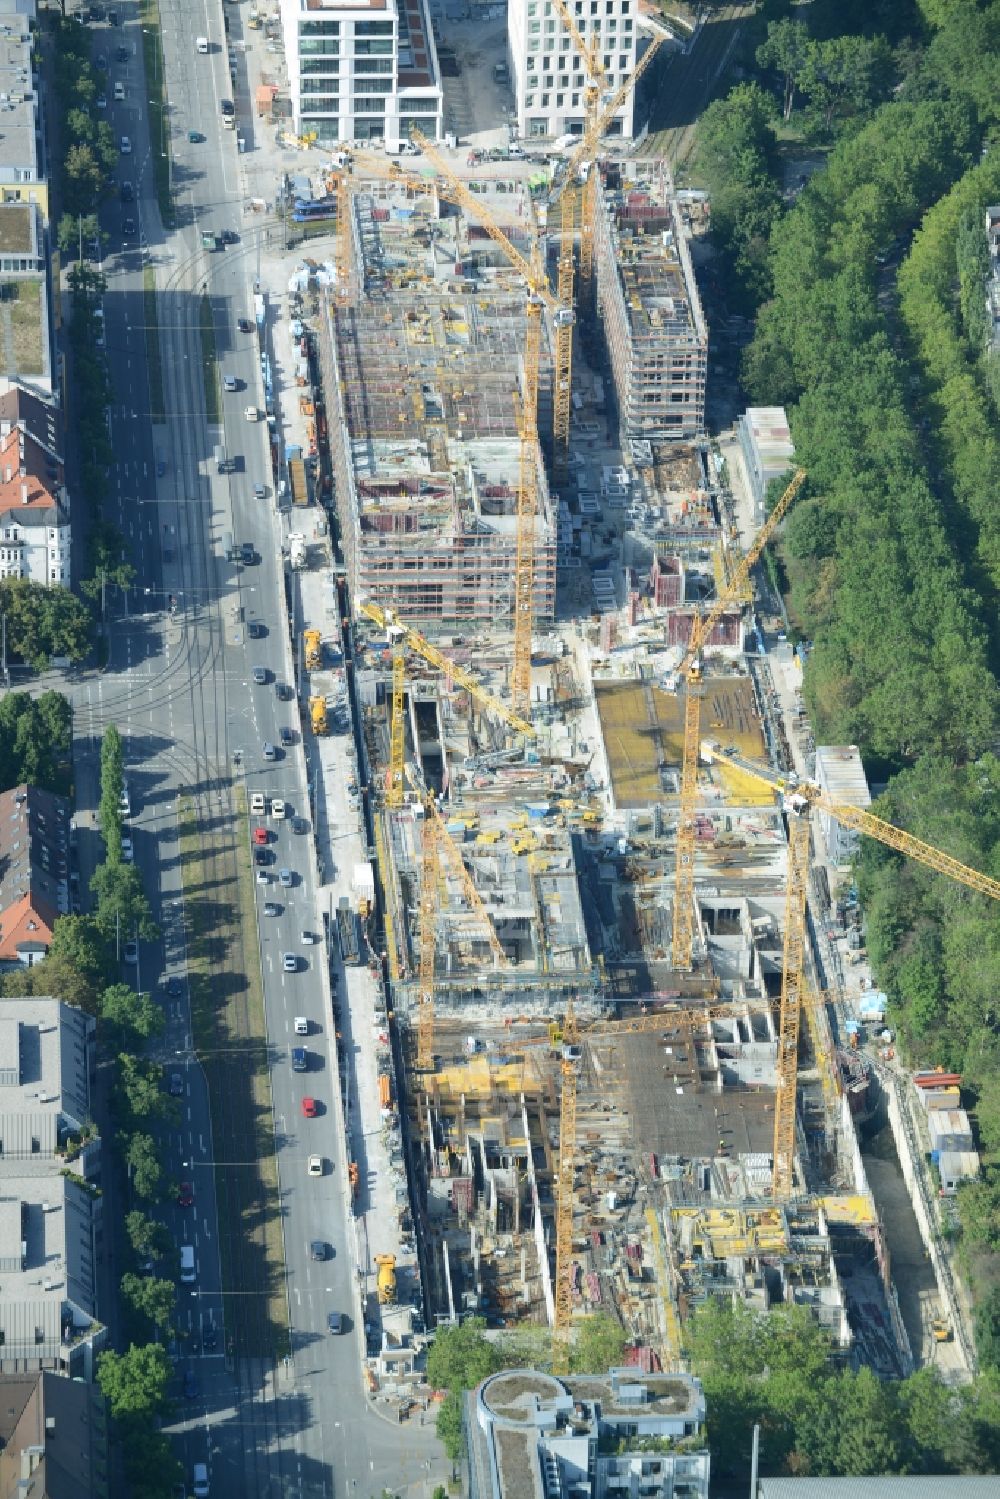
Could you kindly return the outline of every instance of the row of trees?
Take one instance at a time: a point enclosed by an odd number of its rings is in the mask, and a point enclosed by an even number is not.
[[[52,17],[52,25],[55,87],[52,94],[57,106],[62,149],[61,192],[64,213],[58,227],[59,244],[64,253],[77,244],[81,229],[88,239],[99,233],[95,208],[117,163],[117,148],[110,122],[97,107],[98,97],[106,93],[107,77],[96,69],[91,57],[90,32],[76,18]]]
[[[9,692],[0,699],[0,790],[7,790],[25,783],[59,794],[68,794],[70,783],[72,728],[72,710],[68,699],[62,694],[49,691],[34,698],[23,692]]]

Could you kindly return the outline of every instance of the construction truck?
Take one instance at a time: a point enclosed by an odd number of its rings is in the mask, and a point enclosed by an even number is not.
[[[289,460],[288,467],[289,479],[292,495],[293,505],[300,507],[308,506],[309,502],[308,486],[304,462],[299,458]]]
[[[359,965],[361,961],[361,947],[359,939],[357,915],[346,897],[340,897],[335,914],[338,943],[344,965],[353,966]]]
[[[941,1317],[933,1320],[931,1325],[933,1338],[935,1342],[947,1342],[951,1340],[952,1336],[952,1330],[949,1322]]]
[[[310,629],[304,632],[303,639],[305,658],[305,666],[308,671],[318,670],[322,664],[322,638],[320,630]]]
[[[305,567],[307,562],[307,546],[305,534],[297,532],[291,532],[288,538],[290,565],[293,570],[299,570]]]
[[[322,736],[328,734],[328,721],[326,699],[320,695],[312,695],[309,700],[310,720],[313,733],[318,736]]]
[[[396,1296],[396,1277],[395,1270],[396,1260],[394,1255],[377,1255],[374,1260],[378,1268],[377,1289],[377,1299],[380,1306],[394,1303]]]

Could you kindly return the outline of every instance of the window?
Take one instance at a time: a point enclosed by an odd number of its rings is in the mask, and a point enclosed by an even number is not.
[[[543,82],[545,87],[550,88],[554,87],[554,77],[550,73],[544,76]]]
[[[311,79],[307,78],[302,80],[301,88],[303,96],[315,95],[328,93],[336,85],[327,79]]]
[[[362,98],[355,99],[354,109],[356,113],[363,114],[384,113],[384,99],[380,97],[374,98]]]
[[[308,41],[303,40],[300,44],[300,56],[321,55],[334,57],[339,56],[339,42],[322,40]]]
[[[544,91],[541,96],[541,107],[545,108],[549,107],[550,101],[550,94]]]
[[[416,98],[400,100],[400,111],[413,114],[432,114],[437,112],[438,102],[435,98]]]
[[[356,76],[363,74],[374,75],[393,74],[393,64],[391,59],[387,60],[380,58],[356,58],[354,66],[354,72]]]
[[[339,21],[324,20],[326,21],[304,21],[300,23],[300,38],[311,37],[337,37],[340,33],[340,25]]]
[[[303,116],[308,113],[326,112],[331,114],[339,111],[339,99],[337,95],[332,95],[311,97],[307,100],[303,100]]]
[[[335,75],[339,73],[339,60],[336,56],[324,57],[314,58],[301,58],[300,75],[317,74],[331,74]]]
[[[391,78],[371,77],[373,78],[356,78],[354,82],[354,91],[356,95],[371,94],[386,94],[392,90],[393,82]]]
[[[562,108],[564,104],[564,94],[561,92],[557,92],[555,102],[557,108]]]
[[[391,40],[381,40],[359,41],[355,43],[354,53],[355,57],[368,56],[391,56],[393,51],[393,44]]]
[[[354,31],[355,37],[393,37],[394,23],[390,20],[386,21],[371,21],[355,22]]]

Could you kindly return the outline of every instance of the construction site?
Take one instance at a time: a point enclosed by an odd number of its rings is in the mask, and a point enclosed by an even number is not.
[[[407,1286],[430,1328],[475,1312],[495,1328],[524,1324],[551,1329],[557,1374],[579,1317],[604,1311],[624,1328],[631,1362],[647,1371],[683,1369],[685,1321],[708,1297],[725,1296],[757,1310],[801,1304],[827,1328],[845,1360],[898,1376],[921,1359],[899,1310],[883,1227],[866,1177],[858,1134],[878,1109],[879,1075],[857,1046],[871,974],[838,957],[852,854],[861,833],[991,895],[992,882],[878,819],[854,748],[812,746],[780,617],[761,606],[757,561],[808,477],[794,468],[761,530],[751,488],[721,468],[703,431],[707,336],[687,242],[697,231],[660,162],[579,162],[593,147],[599,119],[540,197],[518,181],[460,173],[426,141],[421,172],[330,169],[338,209],[336,284],[323,303],[318,338],[338,542],[337,589],[359,722],[357,780],[379,883],[360,906],[366,951],[378,983],[380,1093],[395,1165],[397,1232],[416,1247]],[[332,733],[317,636],[313,730]],[[379,1255],[378,1301],[385,1314],[400,1292],[391,1255]]]

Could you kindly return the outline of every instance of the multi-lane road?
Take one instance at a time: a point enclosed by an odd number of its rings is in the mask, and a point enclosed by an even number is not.
[[[371,1410],[360,1384],[364,1333],[353,1315],[351,1231],[322,922],[317,913],[313,844],[297,703],[276,689],[295,680],[285,611],[280,536],[265,423],[245,420],[246,406],[264,407],[257,332],[239,332],[238,319],[252,317],[259,248],[243,221],[236,133],[223,128],[221,102],[233,97],[218,0],[160,0],[176,227],[164,232],[156,206],[153,152],[145,116],[138,10],[131,0],[117,7],[120,24],[93,26],[94,52],[108,59],[108,120],[132,145],[119,159],[119,180],[133,183],[134,201],[106,206],[104,333],[113,387],[114,517],[128,543],[138,576],[127,600],[113,600],[108,670],[76,687],[76,777],[81,808],[98,804],[98,736],[112,722],[124,734],[136,856],[163,937],[141,948],[133,981],[162,995],[167,1017],[161,1060],[181,1077],[181,1128],[170,1138],[169,1176],[193,1185],[193,1206],[168,1205],[163,1212],[179,1242],[194,1245],[198,1279],[179,1288],[184,1366],[196,1373],[197,1390],[174,1425],[185,1464],[209,1462],[213,1495],[323,1495],[423,1489],[430,1463],[440,1455],[429,1431],[402,1433]],[[269,1358],[258,1334],[269,1289],[250,1255],[223,1281],[214,1183],[217,1171],[237,1183],[248,1162],[217,1156],[205,1073],[194,1049],[186,966],[190,924],[179,856],[180,799],[194,807],[217,878],[236,878],[235,847],[259,824],[269,827],[270,883],[256,885],[257,929],[241,933],[247,966],[261,960],[284,1251],[284,1296],[291,1327],[291,1358]],[[237,384],[222,395],[221,428],[206,422],[199,311],[203,294],[210,298],[220,370]],[[143,273],[155,270],[165,421],[152,422]],[[253,792],[282,798],[307,827],[245,813]],[[224,250],[203,250],[201,232],[233,230],[240,239]],[[244,567],[226,556],[227,539],[252,545],[256,561]],[[290,1049],[300,1043],[309,1049],[309,1071],[293,1071]],[[334,1309],[347,1314],[343,1334],[331,1336],[326,1319]],[[213,454],[224,443],[231,471],[218,474]],[[253,150],[253,120],[241,109],[240,127]],[[307,1158],[322,1155],[324,1175],[309,1176]],[[292,1033],[296,1015],[309,1020],[308,1039]],[[213,39],[209,55],[196,53],[195,35]],[[318,1117],[303,1117],[305,1096],[318,1100]],[[317,1239],[330,1248],[323,1261],[311,1256]],[[293,730],[293,743],[280,751],[281,728]],[[96,848],[83,845],[83,879]],[[264,742],[278,747],[279,759],[264,759]],[[277,883],[281,868],[294,876],[288,889]],[[264,916],[264,901],[276,903],[280,914]],[[219,972],[220,1003],[229,976]]]

